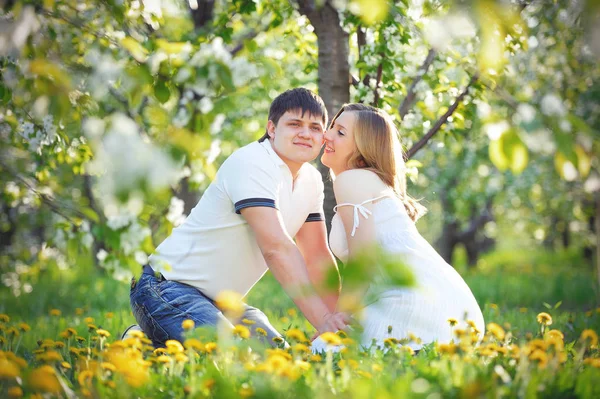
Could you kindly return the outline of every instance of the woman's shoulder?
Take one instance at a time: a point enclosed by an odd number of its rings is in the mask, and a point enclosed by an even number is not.
[[[383,192],[387,191],[391,188],[385,184],[375,172],[365,169],[352,169],[343,172],[336,176],[333,184],[336,197],[338,201],[355,203],[379,196]]]

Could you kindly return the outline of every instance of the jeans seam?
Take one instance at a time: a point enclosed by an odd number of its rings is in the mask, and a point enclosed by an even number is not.
[[[196,323],[201,323],[198,319],[192,316],[187,312],[180,309],[170,303],[164,299],[157,288],[157,284],[151,284],[149,287],[157,297],[160,301],[167,305],[170,308],[175,311],[180,315],[184,316],[188,319],[192,320]],[[167,281],[169,280],[164,280]]]

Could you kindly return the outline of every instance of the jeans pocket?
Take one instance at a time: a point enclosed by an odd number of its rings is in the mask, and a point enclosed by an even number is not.
[[[139,303],[132,303],[133,312],[136,320],[142,329],[148,336],[152,340],[155,345],[162,345],[170,338],[169,335],[152,316],[144,305]]]

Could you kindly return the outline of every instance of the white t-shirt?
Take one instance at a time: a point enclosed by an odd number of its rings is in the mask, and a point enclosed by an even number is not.
[[[310,164],[303,164],[294,183],[290,170],[272,148],[268,139],[260,143],[254,142],[236,151],[222,164],[215,178],[183,224],[173,230],[171,235],[162,242],[149,260],[150,265],[167,279],[177,281],[197,287],[203,294],[214,299],[222,290],[233,290],[245,296],[267,270],[267,265],[255,239],[253,231],[239,212],[243,208],[261,206],[277,208],[281,214],[287,233],[293,238],[304,223],[323,220],[323,183],[319,171]]]

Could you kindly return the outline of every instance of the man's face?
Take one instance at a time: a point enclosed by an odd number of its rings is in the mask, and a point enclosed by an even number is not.
[[[301,110],[285,112],[276,125],[270,120],[267,127],[273,149],[277,154],[288,166],[294,175],[304,163],[312,161],[318,156],[323,143],[323,138],[324,128],[322,120],[322,116],[312,116],[306,111],[302,117]]]

